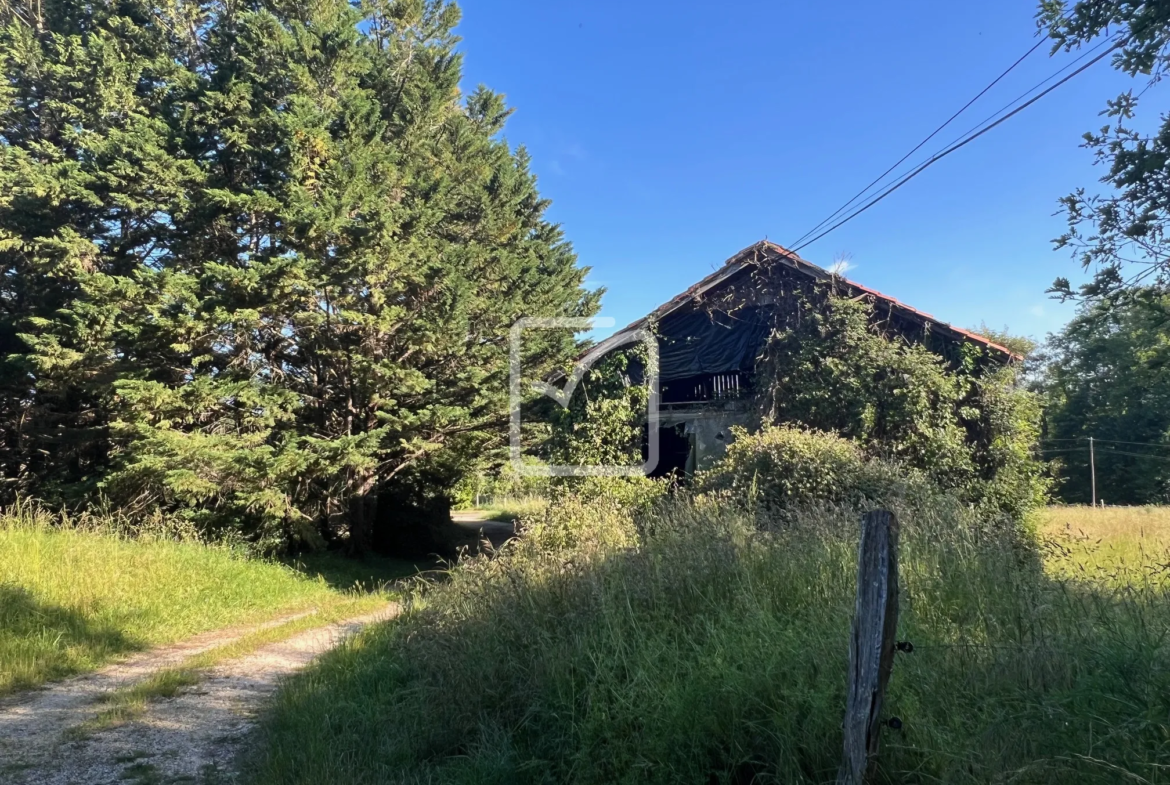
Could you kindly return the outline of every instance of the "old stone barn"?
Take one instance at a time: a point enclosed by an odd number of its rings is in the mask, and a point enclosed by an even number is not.
[[[725,450],[734,424],[750,427],[758,421],[758,366],[771,336],[807,316],[809,308],[823,307],[830,295],[870,304],[872,326],[886,336],[920,344],[955,366],[961,361],[963,345],[976,345],[980,362],[996,367],[1019,359],[1006,348],[972,332],[953,326],[884,294],[812,264],[778,245],[764,240],[738,252],[716,271],[652,312],[599,343],[585,357],[586,362],[602,356],[628,342],[631,333],[648,327],[658,334],[660,397],[659,462],[652,475],[662,476],[672,472],[687,474],[707,466]]]

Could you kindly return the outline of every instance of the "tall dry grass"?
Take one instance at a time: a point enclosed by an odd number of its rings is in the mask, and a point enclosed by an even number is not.
[[[500,557],[465,563],[445,583],[417,595],[403,621],[365,634],[289,684],[264,722],[260,755],[251,761],[251,783],[384,782],[501,783],[816,783],[832,781],[839,760],[848,632],[855,588],[857,515],[827,508],[771,520],[717,501],[668,500],[639,518],[620,505],[579,498],[562,500]],[[1170,783],[1170,565],[1153,561],[1134,567],[1126,582],[1059,564],[1071,554],[1053,545],[1046,552],[1016,530],[974,519],[969,509],[941,496],[903,507],[901,637],[915,643],[915,653],[898,656],[885,708],[904,725],[885,732],[877,783]]]
[[[1091,581],[1106,581],[1119,586],[1137,579],[1130,573],[1170,564],[1170,507],[1147,506],[1094,508],[1089,506],[1051,506],[1036,513],[1036,528],[1045,547],[1060,553],[1060,558],[1049,559],[1049,570],[1055,574]]]
[[[1130,543],[1141,542],[1154,547],[1170,547],[1170,507],[1149,505],[1145,506],[1096,508],[1085,505],[1053,505],[1037,512],[1040,531],[1049,536],[1065,534],[1111,543]]]

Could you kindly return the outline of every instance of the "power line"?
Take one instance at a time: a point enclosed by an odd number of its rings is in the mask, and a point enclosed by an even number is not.
[[[1163,456],[1145,453],[1146,454],[1125,451],[1112,448],[1108,448],[1103,451],[1107,454],[1113,454],[1130,456],[1135,457],[1151,458],[1156,460],[1165,461],[1170,461],[1170,456]]]
[[[1170,444],[1151,442],[1143,442],[1103,439],[1098,437],[1094,437],[1095,441],[1100,442],[1145,446],[1153,446],[1157,447],[1170,448]]]
[[[901,187],[934,163],[968,144],[1019,113],[1101,60],[1121,45],[1122,41],[1118,42],[1054,84],[999,119],[931,157],[864,205],[817,235],[791,249],[794,253],[820,239],[869,209]]]
[[[949,125],[1019,65],[1048,39],[1046,35],[1034,45],[962,107],[895,163],[827,217],[795,241],[794,245],[799,243],[850,207],[856,201],[903,163]]]
[[[1041,87],[1054,79],[1086,58],[1098,51],[1112,40],[1107,38],[1089,48],[1041,81],[1026,90],[972,127],[951,142],[953,143],[958,141],[968,134],[977,130],[985,124],[991,121]]]
[[[1170,443],[1160,442],[1144,442],[1106,439],[1098,437],[1092,437],[1094,441],[1117,444],[1122,444],[1166,448],[1170,448]],[[1071,437],[1067,438],[1055,438],[1041,439],[1040,443],[1066,442],[1073,441],[1086,441],[1091,437]]]
[[[934,163],[953,152],[963,147],[1022,111],[1099,61],[1121,44],[1119,43],[1095,57],[1087,63],[999,119],[931,157],[866,204],[811,239],[804,242],[792,249],[794,253],[820,239],[877,204]]]
[[[1170,461],[1170,456],[1147,453],[1140,453],[1122,450],[1111,447],[1106,447],[1099,450],[1098,453],[1130,456],[1135,457],[1149,458],[1162,461]],[[1046,455],[1070,453],[1085,453],[1089,452],[1088,445],[1084,447],[1070,448],[1045,449],[1038,451]]]

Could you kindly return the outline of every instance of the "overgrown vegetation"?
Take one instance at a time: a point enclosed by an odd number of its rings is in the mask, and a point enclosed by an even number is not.
[[[567,406],[554,405],[547,396],[536,400],[537,408],[543,408],[549,427],[548,437],[535,445],[537,455],[552,464],[575,466],[639,466],[644,460],[642,453],[649,389],[647,383],[647,357],[643,346],[616,351],[594,363],[583,377]]]
[[[925,342],[909,341],[885,328],[870,302],[843,298],[826,289],[797,298],[799,313],[782,315],[756,372],[761,379],[765,421],[835,433],[853,442],[866,456],[894,461],[924,473],[934,482],[992,513],[1001,511],[1017,519],[1044,501],[1047,489],[1041,465],[1034,452],[1041,419],[1041,397],[1022,388],[1019,365],[1000,366],[986,356],[979,346],[961,343],[950,358],[931,350]]]
[[[188,637],[196,633],[306,611],[327,615],[336,609],[364,607],[369,600],[331,589],[323,577],[309,578],[284,565],[248,559],[238,550],[140,533],[133,539],[118,533],[117,520],[61,519],[25,506],[0,515],[0,694],[98,667],[122,655]]]
[[[711,469],[698,474],[694,487],[699,493],[714,494],[732,504],[754,504],[781,515],[791,511],[799,513],[812,505],[866,507],[894,502],[910,495],[937,492],[924,474],[883,460],[868,458],[857,444],[834,434],[782,426],[766,426],[753,433],[740,428],[732,429],[735,436],[724,457]]]
[[[286,686],[263,725],[261,754],[247,763],[251,783],[378,782],[529,783],[825,782],[832,779],[839,761],[848,636],[855,587],[857,510],[824,504],[824,494],[800,492],[804,510],[739,507],[723,497],[670,496],[636,512],[603,493],[561,497],[497,558],[471,561],[454,570],[449,581],[416,594],[402,621],[371,630]],[[904,726],[885,730],[876,781],[892,783],[1112,783],[1124,779],[1162,783],[1170,756],[1170,553],[1162,540],[1124,534],[1143,549],[1099,559],[1095,542],[1063,535],[1041,547],[1018,528],[995,525],[959,499],[924,484],[920,494],[889,496],[903,523],[901,637],[916,644],[913,655],[898,655],[885,709]],[[855,453],[833,441],[846,466],[855,466]],[[797,440],[781,432],[760,439]]]
[[[844,480],[839,489],[846,494],[860,487],[862,473],[882,474],[881,463],[899,465],[886,475],[911,476],[934,484],[981,508],[989,516],[1006,516],[1018,522],[1046,500],[1051,483],[1036,448],[1041,426],[1043,396],[1025,387],[1022,361],[1008,361],[977,344],[903,335],[864,298],[843,298],[832,283],[816,283],[797,288],[763,269],[745,285],[781,293],[771,315],[770,336],[754,366],[755,387],[748,427],[734,428],[734,441],[747,440],[731,450],[739,465],[726,462],[699,484],[754,494],[753,472],[765,483],[787,483],[787,488],[769,488],[799,505],[808,495],[796,486],[804,482],[815,495]],[[543,399],[549,432],[527,437],[533,451],[551,463],[574,465],[636,465],[645,458],[646,360],[636,351],[616,351],[592,367],[565,408]],[[551,487],[574,486],[573,480],[519,478],[508,468],[475,486],[481,496],[509,496],[513,488],[547,494]],[[731,302],[751,294],[734,290],[721,295]]]
[[[49,0],[34,4],[0,3],[0,374],[0,503],[20,492],[60,504],[87,503],[99,490],[121,509],[143,514],[160,509],[214,537],[240,532],[266,552],[337,536],[361,550],[378,524],[408,523],[411,515],[378,513],[377,501],[416,507],[447,492],[471,461],[506,436],[507,329],[518,316],[588,316],[598,302],[559,229],[548,221],[523,149],[512,150],[500,136],[510,110],[486,87],[460,94],[461,58],[454,50],[458,8],[441,0],[156,3],[149,0],[89,4]],[[525,341],[525,366],[537,374],[576,352],[572,334],[548,330]]]

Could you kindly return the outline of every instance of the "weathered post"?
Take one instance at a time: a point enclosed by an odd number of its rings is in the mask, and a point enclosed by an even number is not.
[[[877,752],[883,697],[893,663],[898,611],[898,570],[897,559],[899,524],[892,512],[877,510],[863,516],[855,613],[850,642],[847,706],[844,721],[844,758],[837,777],[837,785],[863,785],[871,761]]]

